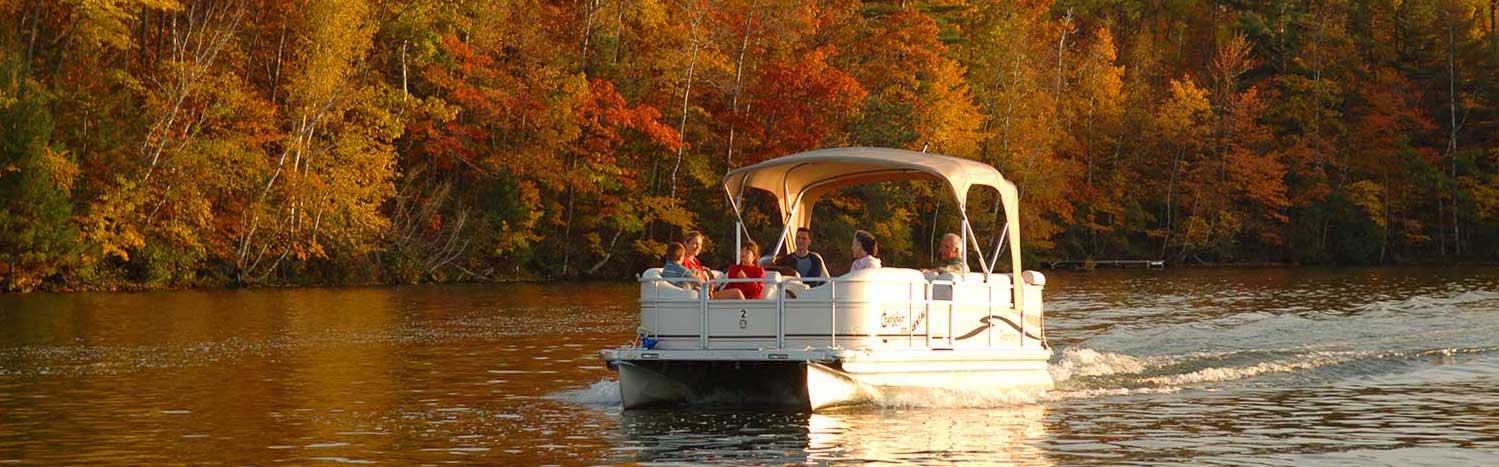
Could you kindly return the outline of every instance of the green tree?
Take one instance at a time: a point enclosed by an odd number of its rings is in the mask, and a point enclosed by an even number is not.
[[[17,98],[15,92],[22,84],[11,81],[0,83],[0,273],[5,277],[0,289],[25,292],[36,287],[44,280],[71,264],[76,248],[76,228],[72,221],[72,205],[68,195],[79,169],[67,153],[52,146],[51,139],[54,123],[47,109],[46,95],[34,90],[26,98]],[[16,77],[14,61],[5,59],[8,77]]]

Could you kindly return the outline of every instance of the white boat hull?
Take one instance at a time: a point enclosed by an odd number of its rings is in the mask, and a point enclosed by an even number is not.
[[[888,401],[930,393],[988,395],[1019,391],[1045,391],[1054,385],[1046,366],[1051,354],[1050,350],[1030,349],[969,351],[856,351],[842,350],[762,351],[754,350],[718,351],[620,349],[605,351],[605,359],[618,369],[624,408],[629,409],[668,405],[775,406],[815,410]]]

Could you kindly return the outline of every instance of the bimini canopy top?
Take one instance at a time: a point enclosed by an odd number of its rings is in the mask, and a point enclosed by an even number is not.
[[[1024,303],[1019,239],[1018,192],[1016,187],[991,166],[976,161],[941,155],[887,148],[853,147],[810,151],[781,157],[731,171],[725,177],[725,190],[737,214],[746,188],[762,190],[775,195],[785,226],[774,252],[784,245],[790,250],[790,238],[797,228],[810,226],[811,207],[825,194],[847,186],[900,180],[930,180],[943,182],[953,191],[962,217],[962,258],[968,258],[968,246],[979,247],[965,210],[968,192],[974,186],[990,187],[999,192],[1007,220],[1004,232],[1008,233],[1015,303]],[[992,269],[979,250],[979,260],[987,280]],[[743,231],[742,224],[735,233]]]
[[[725,177],[725,190],[738,209],[746,188],[762,190],[776,195],[783,219],[791,227],[808,227],[812,206],[825,194],[847,186],[880,182],[907,180],[930,180],[944,182],[952,191],[960,208],[966,208],[967,193],[974,186],[988,186],[1000,192],[1004,206],[1014,206],[1017,189],[994,168],[981,162],[942,155],[887,148],[852,147],[810,151],[781,157],[731,171]]]

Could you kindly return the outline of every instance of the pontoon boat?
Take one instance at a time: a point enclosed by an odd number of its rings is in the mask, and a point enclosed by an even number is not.
[[[736,251],[746,232],[740,213],[747,189],[768,192],[776,198],[784,225],[774,250],[788,254],[795,229],[810,225],[812,206],[827,193],[853,185],[906,180],[938,181],[951,190],[961,214],[962,258],[975,252],[980,269],[956,276],[894,267],[867,269],[827,279],[786,277],[767,269],[765,279],[715,279],[706,284],[688,284],[695,279],[662,279],[658,268],[640,275],[641,338],[632,346],[601,351],[604,361],[617,370],[625,409],[674,404],[740,405],[781,405],[815,410],[878,401],[929,391],[992,393],[1002,391],[1050,389],[1053,383],[1046,365],[1052,354],[1045,340],[1042,299],[1044,276],[1031,270],[1015,274],[993,271],[1000,250],[1008,248],[1010,271],[1022,271],[1017,188],[991,166],[967,159],[888,148],[838,148],[789,155],[731,171],[723,184],[736,215]],[[997,190],[1006,222],[998,231],[990,258],[985,258],[967,213],[969,190],[974,187]],[[713,300],[698,291],[732,281],[765,281],[763,300]]]

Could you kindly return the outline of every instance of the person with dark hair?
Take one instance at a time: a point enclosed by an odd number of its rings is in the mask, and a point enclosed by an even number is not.
[[[676,242],[672,242],[667,245],[665,258],[660,277],[664,279],[674,279],[693,278],[694,276],[682,263],[685,257],[685,248],[683,244]],[[687,286],[684,283],[679,282],[672,284],[681,287]]]
[[[878,257],[878,242],[872,234],[863,230],[858,230],[855,233],[851,246],[851,254],[855,258],[850,268],[850,273],[864,269],[874,269],[883,267]]]
[[[729,267],[727,274],[730,279],[763,279],[766,271],[756,263],[760,253],[758,245],[752,241],[748,241],[741,246],[738,263]],[[732,290],[740,292],[743,299],[759,299],[763,297],[764,291],[764,281],[758,282],[735,282],[727,284],[722,293]]]
[[[824,261],[820,254],[810,251],[810,247],[812,240],[810,228],[800,227],[796,230],[794,245],[795,249],[792,254],[784,255],[777,259],[774,265],[788,273],[794,270],[800,278],[828,278],[828,270]],[[808,284],[813,286],[820,285],[821,281],[807,281]]]

